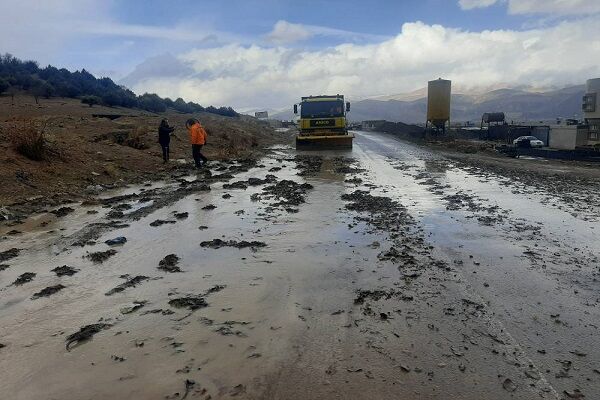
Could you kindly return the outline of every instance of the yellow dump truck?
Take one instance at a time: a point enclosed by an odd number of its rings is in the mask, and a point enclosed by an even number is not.
[[[296,149],[348,148],[352,148],[353,135],[348,133],[348,129],[346,115],[350,110],[350,102],[344,102],[344,95],[331,95],[302,97],[300,103],[294,105],[294,115],[300,113],[300,118],[298,126],[300,132],[296,137]]]

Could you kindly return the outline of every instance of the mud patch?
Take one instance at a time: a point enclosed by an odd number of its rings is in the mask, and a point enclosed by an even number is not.
[[[123,275],[122,278],[126,279],[126,281],[105,293],[106,296],[110,296],[116,293],[122,292],[128,288],[134,287],[151,278],[144,276],[136,276],[130,279],[127,275]]]
[[[67,288],[63,285],[61,284],[57,284],[59,285],[50,286],[43,289],[41,291],[34,294],[31,299],[34,300],[43,297],[47,297],[52,295],[60,291],[65,288]]]
[[[166,256],[159,262],[159,266],[158,269],[167,272],[174,273],[178,272],[182,272],[182,271],[177,265],[179,261],[179,257],[174,254],[170,254]]]
[[[243,332],[242,331],[233,329],[232,326],[229,326],[225,325],[215,329],[215,332],[220,334],[224,336],[231,336],[246,337],[247,335]]]
[[[51,270],[53,272],[59,277],[66,276],[71,276],[80,271],[76,269],[68,266],[66,265],[62,265],[64,266],[57,267]]]
[[[313,188],[312,184],[304,183],[300,184],[290,180],[281,180],[277,184],[266,187],[263,190],[263,196],[267,198],[273,199],[276,201],[271,205],[274,207],[280,207],[287,209],[305,203],[305,199],[307,192]]]
[[[497,210],[499,208],[497,206],[489,207],[485,207],[481,205],[478,198],[472,195],[466,193],[462,191],[458,191],[456,194],[444,196],[442,199],[447,203],[446,208],[449,210],[457,210],[464,209],[472,212],[483,211],[487,211],[491,213]]]
[[[376,196],[371,195],[368,191],[358,190],[350,194],[345,194],[341,196],[343,200],[351,202],[345,206],[347,209],[359,212],[368,212],[373,213],[392,212],[399,205],[388,197]]]
[[[208,295],[219,292],[226,288],[226,286],[224,285],[216,285],[212,287],[205,292],[205,295]]]
[[[176,222],[177,221],[169,220],[164,220],[158,219],[148,224],[153,227],[157,227],[166,224],[175,224]]]
[[[243,181],[240,181],[229,184],[225,184],[223,185],[223,189],[241,189],[245,190],[249,187],[248,186],[247,182]]]
[[[334,172],[340,174],[349,174],[351,175],[363,172],[365,171],[365,169],[355,167],[358,162],[356,159],[347,157],[337,157],[333,159],[334,167]]]
[[[266,175],[265,179],[255,178],[249,178],[247,182],[249,186],[258,186],[270,183],[274,183],[277,181],[277,177],[274,175],[269,174],[267,175]]]
[[[83,326],[79,331],[67,336],[66,341],[66,350],[69,351],[74,347],[72,346],[78,346],[92,339],[94,335],[102,331],[111,327],[112,325],[104,323],[99,323]]]
[[[36,273],[28,272],[21,274],[13,283],[14,286],[19,286],[32,281],[33,279],[36,275]]]
[[[354,304],[364,304],[366,300],[371,300],[378,301],[382,299],[388,300],[398,295],[399,292],[392,290],[360,290],[357,292],[357,296],[354,300]]]
[[[200,243],[201,247],[217,249],[224,247],[234,247],[240,249],[245,248],[249,248],[256,249],[256,248],[267,247],[266,243],[257,241],[237,241],[233,240],[225,241],[219,238],[208,241],[204,241]]]
[[[177,220],[181,220],[186,219],[188,218],[189,214],[188,212],[182,212],[180,213],[176,212],[175,211],[174,216]]]
[[[22,249],[15,248],[11,248],[11,249],[1,252],[0,253],[0,262],[3,262],[9,260],[18,256],[21,250]]]
[[[97,252],[90,253],[86,255],[86,258],[90,259],[93,263],[102,263],[108,259],[118,253],[115,249],[110,249],[105,251]]]
[[[321,169],[323,163],[323,159],[321,156],[309,155],[296,155],[294,159],[292,159],[296,162],[298,171],[297,175],[305,177],[313,176],[319,173]]]
[[[186,297],[176,298],[169,301],[169,305],[175,308],[183,308],[188,309],[193,311],[202,308],[208,307],[208,304],[203,296],[187,296]]]
[[[346,178],[345,183],[348,183],[358,185],[363,183],[363,181],[362,179],[357,177],[352,177],[354,178],[347,179]]]
[[[136,193],[132,193],[132,194],[123,195],[111,197],[110,198],[102,199],[101,202],[104,205],[111,205],[117,203],[121,203],[125,201],[127,201],[138,198],[140,196]]]
[[[134,301],[133,304],[125,307],[120,308],[120,312],[125,315],[128,314],[132,313],[143,307],[147,304],[147,301]]]

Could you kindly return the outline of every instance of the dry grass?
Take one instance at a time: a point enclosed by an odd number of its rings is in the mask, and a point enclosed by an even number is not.
[[[146,128],[140,126],[133,129],[129,136],[125,141],[125,144],[130,147],[140,150],[147,149],[149,147],[145,139],[146,134],[147,130]]]
[[[48,146],[44,131],[45,126],[39,127],[31,120],[24,120],[13,125],[8,133],[9,140],[15,151],[31,160],[40,161],[47,159],[48,155]]]

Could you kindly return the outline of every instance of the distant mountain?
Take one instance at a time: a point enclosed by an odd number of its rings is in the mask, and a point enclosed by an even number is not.
[[[452,95],[451,114],[452,121],[460,122],[469,121],[477,122],[481,120],[482,114],[486,112],[504,112],[508,120],[521,121],[554,119],[558,117],[565,118],[581,118],[581,104],[585,89],[585,85],[580,85],[558,89],[554,89],[541,92],[526,88],[498,89],[480,93],[473,93],[464,94],[456,93]],[[394,122],[417,123],[425,123],[427,107],[427,89],[420,89],[409,93],[376,97],[354,102],[348,118],[352,121],[377,120],[386,120]],[[273,118],[289,120],[294,117],[291,110],[271,115]]]
[[[557,118],[578,118],[582,117],[581,108],[581,103],[585,90],[584,84],[545,92],[533,92],[522,89],[500,89],[480,94],[452,94],[451,117],[452,121],[480,121],[482,114],[486,112],[504,112],[509,120],[521,121],[536,120],[545,120]],[[382,97],[354,102],[348,118],[353,121],[378,120],[382,119],[395,122],[418,123],[425,123],[427,105],[426,90],[421,90],[405,95],[406,100],[396,100],[403,95],[387,96],[390,100],[382,100]],[[413,100],[409,98],[421,92],[426,96]]]

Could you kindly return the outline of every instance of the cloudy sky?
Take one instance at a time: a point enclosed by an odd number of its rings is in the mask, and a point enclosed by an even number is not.
[[[0,0],[0,50],[22,58],[71,69],[86,69],[98,76],[108,76],[140,93],[155,92],[162,96],[196,101],[204,105],[231,105],[239,109],[284,108],[306,94],[343,93],[354,99],[407,92],[424,87],[428,80],[440,77],[452,79],[455,87],[463,91],[512,86],[557,87],[582,83],[588,78],[600,76],[600,0],[327,0],[259,0],[180,0],[176,1],[142,0]]]

